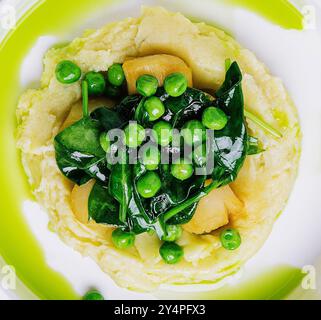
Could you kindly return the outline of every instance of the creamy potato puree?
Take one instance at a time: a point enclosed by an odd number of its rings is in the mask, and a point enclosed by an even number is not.
[[[235,271],[260,248],[269,234],[277,216],[284,208],[296,178],[300,149],[300,129],[296,110],[281,81],[271,76],[265,66],[248,50],[243,48],[232,38],[217,28],[201,23],[193,23],[180,14],[172,13],[160,8],[144,8],[140,17],[109,24],[99,30],[88,32],[65,47],[51,50],[46,54],[40,90],[28,90],[20,100],[17,113],[19,122],[18,145],[22,152],[23,163],[36,198],[50,214],[50,227],[69,245],[84,255],[93,258],[120,286],[139,291],[150,291],[165,283],[191,284],[218,280]],[[194,87],[202,89],[206,88],[215,90],[223,83],[225,75],[225,59],[230,58],[237,61],[243,72],[243,86],[246,108],[282,132],[283,137],[278,139],[270,135],[248,120],[249,133],[262,141],[266,152],[255,156],[249,156],[236,181],[230,186],[241,203],[242,210],[228,210],[229,225],[240,232],[243,244],[236,251],[228,251],[221,247],[219,236],[220,230],[204,235],[189,234],[187,227],[178,243],[185,249],[184,260],[176,265],[166,265],[159,256],[160,240],[147,233],[137,236],[135,247],[122,251],[115,248],[111,241],[112,228],[91,222],[87,224],[79,222],[73,213],[70,197],[74,185],[60,173],[56,164],[53,139],[60,130],[70,111],[76,103],[80,107],[81,89],[80,82],[70,85],[64,85],[57,82],[55,75],[55,67],[62,60],[72,60],[84,71],[105,71],[114,63],[123,63],[127,57],[147,56],[151,54],[170,54],[183,59],[192,70]],[[101,101],[94,101],[92,107],[101,105]]]

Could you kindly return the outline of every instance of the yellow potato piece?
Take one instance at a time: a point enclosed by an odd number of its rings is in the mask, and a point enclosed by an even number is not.
[[[208,233],[228,224],[229,222],[229,214],[236,214],[240,213],[243,209],[243,204],[236,196],[232,190],[229,186],[226,186],[221,188],[214,190],[207,196],[202,199],[199,203],[194,216],[192,220],[188,223],[182,226],[187,231],[196,234],[201,234]]]
[[[89,221],[88,210],[88,202],[89,196],[95,183],[95,179],[93,179],[81,186],[75,185],[72,191],[71,196],[71,206],[74,214],[78,221],[82,223],[88,223]]]
[[[171,55],[161,54],[157,55],[154,55],[143,57],[136,58],[127,60],[123,65],[123,69],[126,77],[128,88],[128,93],[133,94],[137,93],[136,88],[136,82],[139,77],[146,74],[151,75],[157,78],[159,82],[159,86],[163,86],[164,81],[167,76],[173,73],[178,72],[183,73],[186,77],[188,81],[188,84],[191,88],[193,85],[192,76],[192,72],[191,70],[182,59]]]

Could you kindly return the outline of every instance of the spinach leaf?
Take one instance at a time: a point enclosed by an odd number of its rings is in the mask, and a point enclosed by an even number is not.
[[[89,197],[88,204],[89,217],[97,223],[101,223],[106,224],[117,226],[125,226],[119,219],[119,205],[115,199],[109,194],[107,187],[99,183],[96,183],[93,188],[91,192]]]
[[[199,191],[180,204],[163,214],[163,218],[166,223],[198,202],[213,190],[223,186],[235,180],[244,163],[248,149],[248,144],[247,131],[244,118],[244,105],[243,94],[241,85],[242,75],[237,63],[235,61],[228,69],[225,80],[222,86],[216,93],[216,99],[213,104],[218,108],[222,109],[228,116],[229,120],[225,128],[219,131],[215,131],[214,144],[214,170],[212,176],[212,182],[209,186],[201,188]]]
[[[120,128],[124,126],[127,122],[127,121],[122,118],[121,115],[114,110],[106,107],[102,107],[97,109],[91,113],[91,118],[97,120],[100,124],[102,129],[107,132],[113,129]]]
[[[179,97],[171,97],[167,94],[163,88],[158,90],[157,95],[163,102],[166,108],[167,112],[163,117],[163,120],[170,122],[174,128],[180,129],[187,121],[197,119],[201,119],[202,111],[207,107],[211,105],[211,100],[210,96],[203,92],[197,89],[191,88],[187,88],[184,94]]]
[[[227,72],[225,81],[220,89],[216,93],[215,106],[223,110],[229,116],[229,121],[223,130],[215,131],[214,158],[214,171],[212,177],[214,183],[223,186],[235,180],[244,163],[247,153],[247,131],[244,119],[244,101],[241,83],[242,79],[242,74],[236,62],[233,62]]]
[[[92,178],[107,184],[110,172],[109,172],[105,153],[100,144],[100,136],[103,131],[108,131],[115,128],[120,128],[126,123],[123,119],[117,112],[106,107],[102,107],[95,110],[89,117],[88,112],[88,89],[84,80],[82,87],[83,89],[83,118],[64,130],[55,137],[54,143],[56,154],[56,162],[61,172],[72,181],[79,185],[82,185]]]
[[[124,161],[119,161],[122,163],[117,163],[112,166],[109,182],[109,191],[112,196],[118,201],[120,205],[119,212],[119,220],[125,223],[127,218],[127,214],[129,203],[131,199],[132,195],[132,166],[128,162],[128,156],[126,151],[126,153]]]
[[[118,105],[117,104],[113,110],[120,116],[122,120],[128,122],[133,119],[134,119],[136,111],[143,98],[142,96],[138,95],[132,95],[125,97]]]
[[[194,175],[190,178],[184,181],[179,181],[171,174],[169,165],[160,165],[160,175],[162,182],[162,190],[164,195],[167,195],[172,205],[176,205],[186,200],[191,195],[196,192],[203,187],[207,176],[198,176]]]
[[[105,167],[106,162],[104,150],[101,148],[99,140],[101,130],[99,122],[88,117],[80,120],[57,135],[54,140],[54,144],[56,153],[56,158],[57,164],[62,173],[68,178],[79,185],[86,183],[92,177],[97,179],[103,182],[107,182],[108,178],[108,172]]]

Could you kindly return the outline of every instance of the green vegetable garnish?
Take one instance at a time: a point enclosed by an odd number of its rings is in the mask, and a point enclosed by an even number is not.
[[[90,291],[89,291],[83,296],[83,300],[105,300],[102,294],[96,290],[92,290]]]
[[[248,149],[247,154],[250,155],[256,155],[261,153],[265,151],[261,145],[258,139],[254,137],[250,136],[248,138]]]
[[[166,236],[165,234],[162,238],[163,241],[171,242],[174,242],[180,239],[182,235],[182,227],[178,225],[167,225],[166,230]]]
[[[123,229],[117,229],[113,231],[112,236],[112,241],[116,248],[117,247],[119,249],[127,249],[133,246],[134,246],[135,240],[135,234],[131,232],[127,232],[122,230]]]
[[[57,80],[61,83],[64,84],[71,84],[78,81],[80,79],[81,75],[81,70],[76,64],[71,61],[65,60],[66,61],[61,61],[56,67],[56,72],[55,70]]]
[[[164,87],[166,92],[172,97],[178,97],[182,95],[186,90],[188,86],[188,81],[184,74],[180,73],[174,73],[168,76],[167,76],[164,82]]]
[[[199,167],[203,167],[206,165],[207,161],[207,153],[206,146],[207,145],[203,144],[199,146],[194,150],[193,157],[194,163]]]
[[[157,79],[151,76],[141,76],[137,82],[137,88],[140,94],[128,96],[116,102],[114,108],[100,107],[89,114],[88,101],[92,80],[97,73],[87,73],[82,84],[83,108],[83,118],[59,133],[55,138],[55,147],[57,164],[62,173],[70,180],[81,185],[92,179],[96,180],[88,199],[88,217],[98,223],[119,227],[113,234],[113,241],[118,248],[127,248],[133,245],[136,234],[152,231],[165,242],[160,251],[165,263],[177,263],[183,255],[183,250],[173,242],[178,240],[182,232],[181,226],[189,222],[193,217],[199,201],[213,190],[233,182],[237,177],[248,154],[258,153],[260,145],[254,137],[248,137],[244,117],[244,106],[241,82],[243,77],[236,62],[229,65],[224,83],[216,93],[214,101],[207,93],[193,88],[188,88],[185,77],[177,74],[171,75],[167,78],[165,87],[159,88]],[[116,74],[121,68],[116,66],[110,69],[110,78],[105,89],[106,95],[120,97],[124,88]],[[108,134],[113,129],[125,129],[125,137],[119,137],[112,141],[113,137]],[[182,129],[186,144],[181,138],[178,145],[173,140],[175,131]],[[211,159],[215,159],[213,170],[205,170],[205,166]],[[206,145],[199,143],[204,141],[206,128],[210,129]],[[174,160],[185,158],[194,163],[184,162],[178,163]],[[113,162],[108,160],[111,155],[123,161]],[[160,162],[162,156],[168,156],[168,162]],[[210,185],[204,185],[208,179],[213,180]],[[121,146],[117,145],[117,140],[126,143]],[[190,150],[187,155],[183,153],[185,147]],[[147,153],[140,153],[148,147]],[[150,129],[155,130],[150,137]],[[215,129],[215,135],[210,135]]]
[[[160,99],[154,96],[147,99],[144,104],[144,107],[148,114],[150,122],[151,121],[155,121],[162,117],[163,116],[165,112],[165,108],[164,105]]]
[[[106,84],[104,76],[101,73],[97,72],[88,72],[85,76],[84,80],[88,83],[88,91],[89,95],[94,96],[98,96],[103,94],[105,90]]]
[[[83,81],[82,84],[82,101],[83,117],[85,118],[89,116],[89,103],[88,98],[89,92],[88,83],[87,81]]]
[[[245,110],[244,112],[246,117],[260,127],[265,131],[269,133],[273,136],[277,138],[281,138],[284,136],[278,130],[274,128],[270,125],[249,111]]]
[[[224,248],[228,250],[236,250],[241,244],[241,237],[238,231],[234,229],[226,229],[221,233],[220,237],[221,243]]]
[[[108,69],[107,76],[109,82],[112,86],[121,87],[125,80],[125,75],[122,67],[121,64],[114,64]]]
[[[209,129],[214,130],[223,130],[226,125],[228,121],[228,119],[226,115],[221,109],[213,107],[208,107],[203,113],[202,117],[202,121],[203,125]]]
[[[188,145],[196,145],[206,140],[206,129],[200,121],[196,120],[190,120],[183,126],[182,133],[184,140]]]
[[[163,260],[166,264],[176,264],[180,262],[184,255],[184,251],[182,247],[173,242],[165,242],[160,248],[159,252]]]
[[[160,189],[162,184],[160,179],[157,173],[153,172],[148,172],[140,178],[137,183],[137,189],[140,195],[144,198],[151,198],[155,196],[158,192]]]
[[[112,98],[119,98],[121,96],[122,92],[121,87],[117,87],[110,84],[107,84],[105,89],[105,93],[107,97]]]
[[[160,145],[164,147],[168,146],[171,143],[173,135],[172,132],[172,127],[170,123],[163,121],[158,121],[153,127],[154,136],[158,143]]]
[[[111,143],[107,132],[103,132],[100,136],[100,142],[101,146],[106,153],[108,153],[110,151]]]
[[[149,147],[145,152],[143,156],[142,162],[145,166],[147,170],[152,171],[157,170],[160,162],[161,160],[161,155],[157,147]]]
[[[136,86],[137,88],[138,93],[145,97],[150,97],[156,94],[159,84],[157,78],[153,77],[155,76],[147,75],[141,75],[137,80]]]
[[[184,163],[184,159],[181,159],[171,165],[171,174],[177,179],[183,181],[189,179],[193,174],[194,173],[194,169],[192,165],[190,164]]]
[[[135,148],[141,145],[143,142],[145,138],[145,129],[140,125],[134,122],[131,122],[125,129],[125,133],[126,145],[131,148]]]

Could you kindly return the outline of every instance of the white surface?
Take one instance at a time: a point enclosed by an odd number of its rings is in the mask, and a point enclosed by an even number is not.
[[[127,1],[99,13],[74,30],[64,39],[58,38],[54,35],[47,35],[39,39],[25,61],[34,65],[33,75],[22,66],[21,73],[21,83],[26,86],[38,79],[41,73],[43,53],[55,42],[61,42],[72,38],[86,28],[98,27],[107,22],[139,14],[140,4],[160,4],[171,10],[178,11],[205,21],[211,21],[231,32],[241,44],[254,52],[270,69],[273,74],[282,78],[298,107],[302,123],[303,139],[302,159],[298,180],[286,210],[275,224],[272,234],[258,254],[245,265],[243,274],[253,274],[266,267],[287,264],[300,267],[314,262],[321,253],[321,199],[320,195],[321,185],[321,105],[320,101],[321,81],[321,37],[317,30],[310,30],[305,32],[284,30],[245,10],[223,7],[207,0],[199,1],[186,0],[178,1],[162,0],[164,1]],[[136,294],[117,287],[98,267],[94,262],[87,258],[82,258],[79,254],[63,244],[58,237],[47,229],[48,217],[37,205],[28,201],[24,205],[24,212],[31,227],[40,243],[42,243],[49,265],[64,275],[73,285],[78,293],[82,294],[89,288],[94,287],[100,290],[107,299],[139,299],[152,298],[151,295]]]

